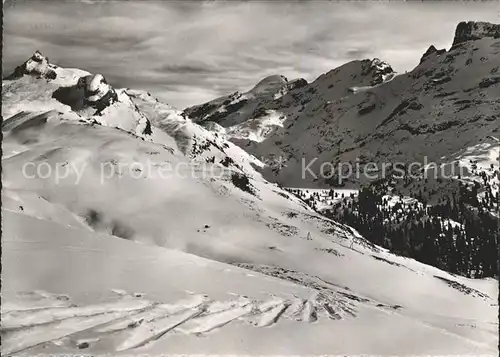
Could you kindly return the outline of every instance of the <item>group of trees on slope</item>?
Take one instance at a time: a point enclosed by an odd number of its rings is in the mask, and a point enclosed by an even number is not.
[[[431,204],[432,196],[436,190],[420,186],[409,192],[406,199],[398,192],[391,188],[390,180],[380,180],[362,188],[357,197],[352,195],[338,199],[329,209],[321,210],[322,214],[341,223],[351,226],[360,232],[370,242],[389,249],[393,253],[409,257],[452,273],[474,278],[498,276],[499,246],[498,242],[499,224],[498,210],[499,206],[499,192],[493,193],[493,179],[499,172],[488,173],[482,170],[477,176],[482,180],[467,182],[454,179],[457,188]],[[299,190],[290,190],[312,207],[316,208],[320,196],[317,192],[309,196]],[[329,195],[333,198],[339,194],[330,189]]]

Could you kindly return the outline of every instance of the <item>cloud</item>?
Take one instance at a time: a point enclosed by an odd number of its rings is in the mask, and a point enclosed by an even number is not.
[[[410,70],[417,64],[423,52],[432,44],[439,48],[450,47],[457,22],[465,20],[497,21],[498,9],[496,3],[399,3],[302,1],[298,2],[222,2],[85,1],[18,1],[6,8],[4,15],[4,75],[26,59],[34,50],[39,49],[57,64],[102,73],[112,84],[145,89],[180,108],[199,103],[230,92],[248,90],[264,77],[273,74],[282,74],[289,78],[303,77],[310,81],[322,74],[350,60],[377,57],[386,60],[398,71]]]
[[[224,70],[215,68],[201,64],[166,64],[154,69],[157,70],[155,71],[175,74],[200,75],[206,74],[207,75],[224,72]]]
[[[348,57],[353,58],[365,58],[370,55],[371,50],[367,48],[354,48],[356,49],[351,49],[346,51],[345,55]]]

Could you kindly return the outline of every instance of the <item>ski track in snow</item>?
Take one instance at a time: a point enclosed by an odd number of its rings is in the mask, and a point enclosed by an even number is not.
[[[89,317],[100,314],[118,312],[128,312],[146,308],[152,304],[144,300],[121,300],[113,303],[107,303],[96,305],[91,305],[84,307],[50,308],[46,308],[35,311],[12,311],[2,314],[2,330],[8,330],[31,326],[35,324],[44,324],[75,317]]]
[[[33,310],[48,308],[69,307],[76,306],[71,303],[68,296],[62,295],[50,294],[40,290],[34,291],[36,292],[22,294],[19,299],[12,301],[2,301],[2,305],[1,308],[2,314],[7,313],[13,311],[35,311]]]
[[[3,304],[8,307],[2,310],[2,344],[1,349],[3,355],[18,353],[39,345],[49,343],[59,346],[67,345],[73,339],[73,345],[89,347],[106,339],[112,339],[116,351],[125,351],[140,347],[159,339],[171,332],[190,334],[203,334],[222,328],[231,323],[246,323],[259,328],[269,327],[284,319],[309,323],[314,322],[321,318],[339,320],[345,317],[354,317],[349,312],[334,308],[334,302],[328,301],[328,297],[315,293],[308,299],[295,297],[283,298],[271,296],[266,300],[253,300],[245,296],[234,295],[229,301],[215,301],[202,294],[193,294],[184,299],[171,304],[150,301],[143,298],[143,294],[130,294],[121,290],[112,290],[118,298],[106,302],[84,306],[76,306],[70,301],[69,297],[41,292],[19,294],[13,301],[6,300]],[[346,303],[338,301],[339,305]]]
[[[26,349],[52,340],[56,340],[69,335],[95,327],[121,317],[125,316],[129,312],[123,311],[122,312],[108,313],[92,316],[78,317],[74,317],[46,324],[40,324],[34,323],[33,326],[9,331],[2,331],[2,345],[1,347],[2,355],[5,355],[20,352]]]
[[[139,347],[159,338],[171,330],[185,322],[193,318],[198,316],[203,312],[203,308],[197,307],[199,308],[190,309],[152,321],[148,324],[140,324],[137,328],[133,329],[130,335],[126,337],[124,341],[116,348],[117,352]]]

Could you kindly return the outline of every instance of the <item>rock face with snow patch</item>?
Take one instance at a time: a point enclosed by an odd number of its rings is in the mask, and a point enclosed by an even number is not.
[[[377,58],[370,61],[366,60],[364,62],[365,68],[361,74],[363,77],[370,76],[373,78],[369,85],[373,86],[384,83],[395,75],[395,73],[391,66],[388,63]]]
[[[118,97],[115,91],[106,81],[104,77],[100,74],[96,74],[83,77],[81,77],[77,85],[78,86],[83,88],[84,92],[84,103],[99,110],[102,110],[118,100]]]

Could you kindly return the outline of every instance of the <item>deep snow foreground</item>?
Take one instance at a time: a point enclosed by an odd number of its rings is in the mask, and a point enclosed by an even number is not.
[[[403,269],[416,276],[413,280],[428,286],[430,297],[419,307],[392,305],[387,300],[360,294],[318,279],[317,285],[304,286],[305,275],[297,274],[298,283],[280,279],[176,251],[139,244],[111,236],[99,235],[5,210],[3,271],[5,275],[2,305],[2,353],[22,352],[30,354],[71,352],[78,349],[91,353],[113,352],[142,353],[256,353],[309,354],[319,353],[378,354],[495,354],[497,327],[492,314],[480,316],[475,300],[492,303],[491,299],[471,296],[451,288],[431,275],[407,269],[416,268],[410,264]],[[449,308],[436,310],[433,300],[437,294],[454,301]],[[467,318],[465,311],[475,307],[476,318]],[[380,290],[390,289],[391,283],[380,281]],[[399,294],[394,286],[391,292],[395,299]],[[486,283],[477,289],[488,289]]]
[[[494,354],[498,341],[496,315],[497,288],[495,280],[470,280],[400,257],[369,244],[352,229],[319,216],[291,194],[266,181],[253,169],[259,161],[143,92],[116,88],[117,98],[103,96],[98,108],[84,103],[78,86],[79,78],[90,75],[84,71],[64,69],[51,65],[55,79],[29,73],[3,83],[3,167],[2,354],[24,353],[109,352],[283,354]],[[35,168],[44,166],[65,175],[37,177]],[[158,168],[182,168],[160,176]]]

